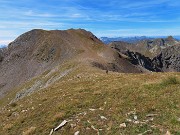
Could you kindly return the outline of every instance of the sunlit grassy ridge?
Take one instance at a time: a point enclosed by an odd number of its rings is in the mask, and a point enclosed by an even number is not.
[[[34,81],[41,80],[47,82],[48,78],[46,76],[50,71],[45,72],[42,76],[37,77],[16,89],[1,101],[0,122],[0,134],[14,134],[12,135],[23,134],[25,135],[30,134],[49,134],[52,128],[54,128],[60,124],[64,120],[68,120],[68,123],[62,128],[54,133],[54,135],[59,134],[73,134],[77,131],[80,131],[80,134],[86,134],[91,135],[98,134],[102,135],[107,134],[126,134],[124,135],[145,133],[146,134],[163,134],[169,131],[176,135],[180,134],[180,123],[177,118],[180,118],[180,73],[160,73],[138,74],[127,74],[110,72],[107,75],[104,71],[86,66],[73,64],[68,65],[64,65],[50,75],[49,80],[52,76],[56,76],[68,69],[73,69],[71,72],[46,88],[37,91],[30,95],[25,97],[14,103],[9,104],[10,101],[15,98],[16,93],[26,87],[30,87]],[[119,125],[123,123],[127,125],[123,128]]]

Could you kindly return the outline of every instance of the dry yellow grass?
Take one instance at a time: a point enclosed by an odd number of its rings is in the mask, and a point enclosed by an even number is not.
[[[98,133],[110,135],[111,134],[126,134],[124,135],[145,133],[146,134],[163,134],[169,131],[173,134],[177,135],[180,134],[180,123],[178,119],[180,116],[180,83],[170,83],[165,85],[163,81],[170,77],[173,77],[180,81],[180,73],[160,73],[138,74],[127,74],[111,72],[107,75],[103,70],[87,67],[83,67],[80,65],[66,76],[57,81],[48,87],[34,93],[16,102],[16,106],[7,104],[14,98],[16,93],[23,88],[31,86],[32,82],[41,79],[49,73],[49,71],[18,88],[12,93],[11,93],[1,101],[0,122],[1,120],[0,129],[0,134],[13,134],[13,135],[26,133],[29,134],[49,134],[52,128],[54,128],[60,124],[64,120],[68,120],[68,123],[62,128],[54,133],[53,135],[63,134],[72,135],[78,130],[82,134],[93,135]],[[67,69],[75,67],[76,65],[71,66],[65,65],[64,67],[53,73],[54,76],[62,72]],[[126,123],[126,128],[120,128],[120,124]],[[11,125],[6,128],[4,127],[7,125]],[[150,117],[146,115],[155,115]]]
[[[23,135],[33,135],[36,129],[36,127],[31,127],[29,128],[25,131],[21,134]]]

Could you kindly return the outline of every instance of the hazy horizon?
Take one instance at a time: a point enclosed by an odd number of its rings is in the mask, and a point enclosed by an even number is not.
[[[165,38],[169,36],[172,36],[176,38],[177,36],[179,41],[180,39],[180,35],[174,35],[160,36],[152,36],[138,35],[137,36],[135,35],[133,36],[104,36],[98,37],[99,39],[102,38],[128,38],[141,37],[154,38]],[[0,45],[0,48],[6,47],[9,43],[15,40],[14,38],[13,40],[11,40],[7,42],[3,43],[3,41]]]

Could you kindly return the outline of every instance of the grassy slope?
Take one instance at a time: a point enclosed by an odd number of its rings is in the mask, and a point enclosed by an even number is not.
[[[37,92],[10,105],[6,105],[15,97],[15,93],[24,87],[30,87],[32,80],[24,85],[17,88],[0,102],[1,111],[0,112],[0,134],[9,134],[16,135],[22,134],[26,135],[31,134],[49,134],[51,129],[55,127],[64,120],[69,120],[69,122],[61,129],[52,135],[61,134],[73,134],[77,131],[80,131],[80,134],[84,134],[93,135],[98,133],[92,127],[99,129],[99,134],[124,134],[126,135],[143,133],[148,130],[147,134],[161,134],[166,133],[167,130],[174,134],[180,134],[180,122],[176,119],[180,118],[180,84],[168,81],[162,81],[171,76],[175,77],[180,80],[180,73],[162,73],[140,74],[124,74],[111,72],[107,74],[103,71],[97,69],[78,66],[80,67],[77,68],[68,75],[49,87]],[[145,122],[145,120],[148,120],[147,114],[156,114],[153,121]],[[71,68],[71,66],[67,65],[52,75],[58,74],[65,69]],[[137,124],[128,121],[127,119],[133,119],[134,116],[137,116]],[[43,75],[33,79],[34,81],[44,77],[48,72],[45,72]],[[125,128],[120,128],[120,123],[126,123],[127,127]],[[101,119],[100,115],[105,117],[108,119]]]

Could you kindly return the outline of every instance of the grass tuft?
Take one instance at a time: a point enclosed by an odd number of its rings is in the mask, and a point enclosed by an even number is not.
[[[172,85],[180,84],[179,80],[175,77],[171,77],[173,76],[169,77],[168,78],[163,80],[161,84],[161,85],[165,86]]]

